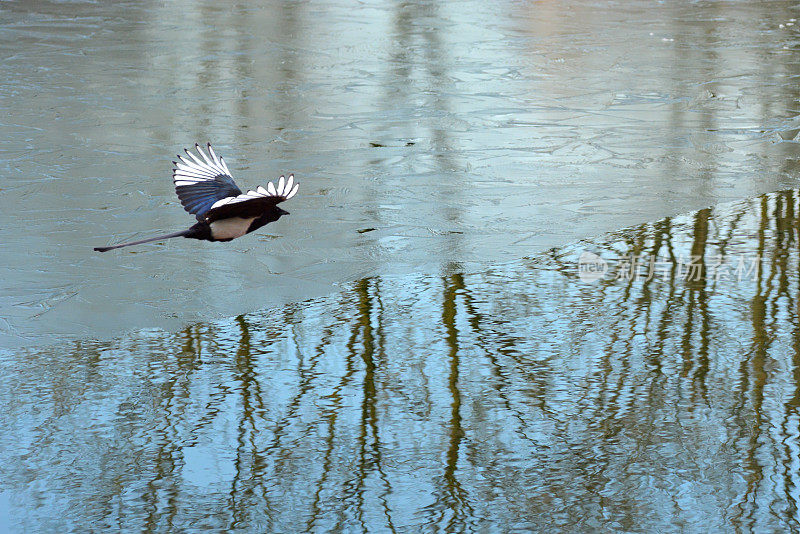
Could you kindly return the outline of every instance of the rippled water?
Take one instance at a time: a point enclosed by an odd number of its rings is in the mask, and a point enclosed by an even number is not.
[[[148,329],[107,342],[81,341],[47,349],[5,353],[0,361],[1,443],[0,479],[20,531],[107,528],[150,532],[206,528],[255,532],[320,531],[521,530],[730,531],[788,531],[798,526],[800,389],[800,321],[798,317],[800,192],[791,190],[634,228],[477,273],[373,277],[355,281],[340,293],[225,320],[189,326],[176,333]],[[581,281],[576,261],[585,250],[601,256],[609,268],[601,280]],[[625,270],[631,258],[659,257],[660,270]],[[688,258],[703,267],[689,273]]]
[[[380,1],[354,4],[334,2],[0,2],[0,408],[0,532],[137,531],[533,531],[797,531],[800,464],[800,321],[798,317],[800,197],[797,187],[800,78],[798,8],[790,2],[488,2]],[[281,221],[227,245],[177,240],[99,255],[91,247],[183,228],[192,223],[173,195],[170,174],[172,155],[195,142],[213,141],[244,188],[293,170],[303,185]]]

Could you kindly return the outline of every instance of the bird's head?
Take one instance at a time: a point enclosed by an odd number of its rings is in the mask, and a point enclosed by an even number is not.
[[[266,217],[266,222],[268,223],[277,221],[281,216],[290,214],[286,211],[277,206],[274,206],[265,213]]]

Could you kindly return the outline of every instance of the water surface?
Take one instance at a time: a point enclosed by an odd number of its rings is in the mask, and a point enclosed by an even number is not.
[[[381,1],[359,4],[336,2],[5,2],[0,5],[0,429],[0,529],[14,532],[181,531],[544,531],[798,531],[800,388],[798,121],[798,8],[790,2],[481,2]],[[99,255],[91,247],[180,229],[191,223],[173,195],[169,173],[173,154],[197,141],[213,141],[244,188],[293,170],[302,184],[287,218],[227,245],[178,240]]]
[[[798,316],[800,191],[790,190],[633,228],[477,273],[455,272],[438,276],[403,275],[364,278],[331,295],[224,320],[191,325],[176,333],[150,329],[107,342],[81,341],[53,347],[3,353],[0,359],[0,490],[9,497],[3,508],[19,531],[81,531],[87,527],[155,532],[203,528],[248,532],[339,531],[599,531],[790,531],[798,529],[800,389],[800,320]],[[601,280],[581,281],[576,259],[586,250],[600,256],[609,268]],[[644,268],[624,274],[631,257],[652,257],[665,267],[650,277]],[[700,267],[689,276],[685,263],[693,256]]]
[[[142,327],[180,328],[188,322],[234,315],[325,294],[365,276],[393,273],[437,273],[455,264],[472,269],[518,259],[573,240],[727,201],[795,186],[798,150],[792,139],[798,128],[798,13],[792,2],[571,2],[568,6],[539,2],[369,2],[354,10],[351,2],[123,2],[4,2],[0,8],[0,177],[0,293],[2,345],[19,346],[117,334]],[[245,239],[223,245],[182,240],[100,255],[92,247],[181,229],[193,222],[175,199],[169,175],[173,155],[196,142],[213,141],[243,187],[252,187],[292,170],[302,183],[299,197],[285,207],[293,214]]]

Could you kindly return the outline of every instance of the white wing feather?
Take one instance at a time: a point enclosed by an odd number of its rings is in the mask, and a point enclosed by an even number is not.
[[[191,185],[200,182],[213,179],[220,175],[232,176],[227,167],[222,160],[218,158],[209,144],[208,149],[212,156],[210,159],[197,143],[195,147],[201,158],[197,157],[193,152],[186,151],[187,157],[178,154],[178,161],[175,162],[176,170],[174,171],[173,178],[176,186]]]
[[[234,197],[226,197],[214,203],[210,208],[213,209],[224,205],[246,201],[259,198],[272,197],[282,197],[287,200],[293,197],[297,192],[299,188],[299,183],[294,185],[294,175],[290,174],[287,182],[284,176],[279,177],[277,190],[273,183],[269,182],[266,190],[263,186],[259,186],[256,191],[251,190],[247,192]]]

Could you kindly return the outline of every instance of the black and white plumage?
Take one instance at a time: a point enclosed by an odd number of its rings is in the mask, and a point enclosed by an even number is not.
[[[174,161],[173,180],[178,198],[186,211],[196,216],[198,222],[187,230],[152,238],[105,247],[94,247],[95,251],[103,252],[122,247],[176,237],[181,237],[212,241],[229,241],[253,231],[288,214],[276,205],[293,197],[300,186],[294,183],[294,177],[291,173],[288,178],[280,176],[277,187],[271,181],[266,188],[262,187],[243,193],[235,183],[223,158],[218,157],[209,142],[207,155],[198,144],[194,145],[198,155],[186,149],[186,156],[178,155],[178,161]]]

